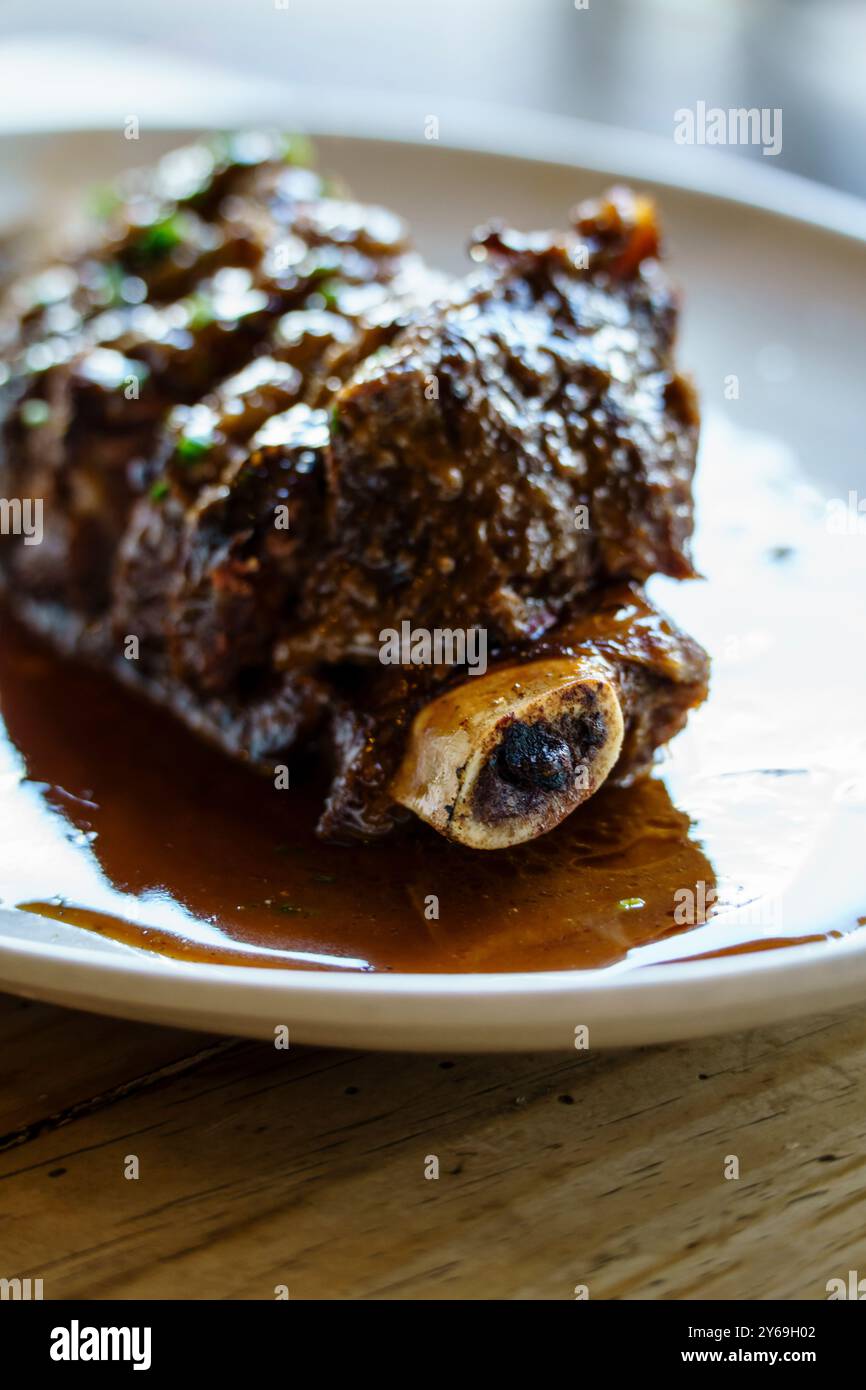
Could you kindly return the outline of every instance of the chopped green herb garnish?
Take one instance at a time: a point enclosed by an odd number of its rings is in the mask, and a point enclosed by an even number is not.
[[[274,149],[273,138],[254,131],[228,131],[215,133],[206,143],[216,166],[224,168],[235,166],[248,166],[276,153]]]
[[[278,907],[278,911],[283,914],[290,915],[308,915],[305,909],[295,904],[280,904]]]
[[[645,906],[645,901],[639,897],[621,899],[617,905],[622,909],[627,911],[641,908]]]
[[[183,463],[191,463],[195,462],[208,453],[213,446],[213,438],[209,437],[180,434],[175,447],[175,454]]]
[[[314,882],[325,884],[334,884],[337,880],[336,875],[323,874],[316,874],[312,877]]]
[[[198,290],[185,301],[189,311],[188,327],[193,331],[198,331],[214,322],[216,317],[213,301],[211,297]]]
[[[320,283],[317,288],[317,293],[321,295],[325,303],[326,308],[333,311],[338,307],[338,291],[343,287],[343,282],[337,279],[329,279]]]
[[[186,225],[182,214],[175,213],[153,223],[142,230],[134,241],[131,248],[137,257],[151,262],[162,259],[182,244],[185,238]]]
[[[310,167],[315,161],[315,150],[309,139],[304,134],[283,134],[283,157],[287,163],[304,167]]]
[[[169,482],[165,479],[159,479],[151,487],[149,495],[152,501],[161,501],[169,494]]]
[[[109,261],[100,267],[100,274],[101,284],[98,288],[100,302],[109,307],[114,307],[124,302],[123,293],[123,284],[127,277],[124,269],[117,261]]]
[[[87,199],[87,208],[91,217],[100,221],[107,221],[115,214],[122,205],[123,200],[115,187],[111,185],[98,185],[91,189]]]
[[[324,248],[321,252],[317,251],[302,262],[298,269],[299,276],[304,277],[308,280],[311,286],[318,286],[324,281],[333,277],[341,269],[341,262],[338,256],[328,253],[328,249]]]
[[[232,157],[232,132],[214,132],[203,144],[210,154],[214,164],[228,164]]]
[[[24,401],[20,409],[20,420],[28,428],[38,427],[46,424],[50,417],[50,409],[46,401],[34,398]]]

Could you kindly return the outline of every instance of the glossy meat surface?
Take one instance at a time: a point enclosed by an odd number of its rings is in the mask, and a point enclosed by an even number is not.
[[[622,190],[579,216],[574,235],[530,235],[490,229],[472,244],[472,255],[482,268],[446,305],[413,323],[345,385],[335,400],[336,425],[328,458],[336,560],[332,593],[326,594],[324,621],[337,628],[348,656],[362,659],[375,650],[381,615],[391,623],[482,625],[500,642],[535,638],[552,626],[570,603],[601,582],[662,572],[681,579],[692,573],[687,547],[692,524],[691,487],[697,437],[697,413],[692,390],[672,366],[676,304],[657,259],[651,210]]]
[[[311,740],[334,750],[335,782],[322,829],[335,836],[379,834],[394,822],[386,787],[412,713],[436,686],[461,674],[381,667],[380,632],[399,623],[485,629],[493,661],[567,648],[574,623],[606,622],[624,580],[690,575],[691,485],[699,423],[693,393],[673,364],[677,303],[660,264],[653,207],[623,189],[578,209],[569,233],[518,234],[496,224],[474,235],[468,278],[449,282],[421,262],[394,213],[357,204],[297,162],[298,148],[280,136],[242,136],[174,154],[150,174],[130,176],[90,243],[40,274],[12,285],[3,311],[4,404],[0,496],[42,500],[45,535],[40,546],[3,536],[0,565],[13,607],[54,640],[136,683],[232,755],[266,767]],[[630,654],[610,654],[630,723],[619,774],[641,767],[679,727],[706,684],[703,657],[680,633],[670,638],[678,660],[665,664],[645,632]]]

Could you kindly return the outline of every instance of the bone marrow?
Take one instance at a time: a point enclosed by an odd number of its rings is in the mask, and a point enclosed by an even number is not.
[[[706,693],[706,655],[648,602],[642,586],[654,572],[688,579],[698,412],[693,390],[674,362],[677,298],[665,274],[653,204],[622,188],[576,208],[568,231],[520,233],[494,222],[472,234],[469,274],[449,279],[422,262],[400,217],[345,196],[299,160],[299,143],[269,134],[228,137],[179,152],[120,183],[104,222],[53,264],[10,284],[0,316],[3,386],[0,496],[40,505],[41,543],[10,530],[0,537],[0,574],[9,606],[54,643],[134,685],[227,753],[265,771],[304,749],[329,762],[332,778],[319,833],[338,840],[374,839],[413,817],[472,849],[509,847],[550,831],[605,782],[638,776]],[[384,661],[381,633],[434,634],[418,651],[464,653],[458,659]]]

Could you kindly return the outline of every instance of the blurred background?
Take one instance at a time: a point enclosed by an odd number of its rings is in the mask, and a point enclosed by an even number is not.
[[[115,123],[134,111],[144,120],[212,123],[223,98],[234,116],[247,91],[275,93],[283,85],[402,95],[446,118],[449,101],[470,100],[575,116],[671,138],[674,111],[704,100],[708,106],[782,108],[784,142],[779,157],[764,162],[866,196],[866,3],[862,0],[434,0],[155,0],[122,6],[102,0],[0,0],[0,130]],[[761,160],[760,148],[741,145],[729,151],[739,158]]]

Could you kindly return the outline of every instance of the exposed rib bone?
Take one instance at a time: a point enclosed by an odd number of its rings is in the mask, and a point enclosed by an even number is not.
[[[498,849],[524,842],[552,829],[601,786],[617,760],[623,740],[623,715],[612,674],[603,660],[576,657],[536,661],[497,669],[482,677],[470,678],[426,705],[414,719],[404,758],[392,787],[394,799],[449,838],[476,849]]]

